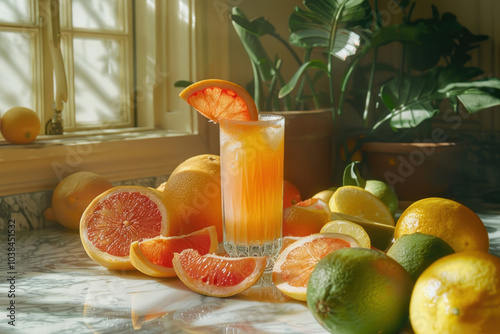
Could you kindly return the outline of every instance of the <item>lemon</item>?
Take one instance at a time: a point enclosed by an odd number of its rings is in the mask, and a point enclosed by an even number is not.
[[[482,221],[472,210],[457,202],[449,199],[434,197],[419,200],[410,205],[400,216],[396,225],[394,235],[396,239],[405,234],[409,234],[417,232],[438,236],[445,241],[457,252],[468,250],[478,250],[487,252],[489,248],[489,239],[487,231]]]
[[[454,253],[453,249],[445,241],[438,237],[417,232],[412,234],[404,235],[396,240],[392,246],[388,249],[387,254],[403,266],[410,274],[415,281],[425,269],[436,260],[444,256]]]
[[[331,188],[319,192],[312,196],[312,198],[318,198],[322,200],[326,203],[329,203],[329,201],[335,191],[336,190]]]
[[[398,208],[398,199],[397,195],[393,189],[386,183],[382,181],[376,180],[367,180],[364,189],[370,192],[379,198],[388,208],[392,215],[396,215],[395,214]]]
[[[40,121],[37,114],[33,110],[23,107],[15,107],[6,111],[2,117],[2,120],[0,129],[3,136],[8,142],[15,144],[27,144],[32,142],[36,139],[40,132]]]
[[[363,227],[368,234],[371,242],[371,246],[376,248],[380,250],[385,250],[391,243],[394,237],[394,233],[395,227],[390,225],[382,224],[358,217],[346,214],[336,212],[332,212],[331,219],[334,220],[347,220],[355,223]]]
[[[337,189],[329,201],[330,211],[343,213],[359,217],[380,223],[393,226],[395,225],[393,216],[386,205],[377,197],[365,189],[355,186],[342,186]]]
[[[371,243],[370,238],[368,234],[363,227],[357,224],[347,220],[334,220],[324,225],[319,233],[336,233],[345,234],[350,236],[354,238],[359,242],[361,246],[367,248],[371,248]]]
[[[331,333],[340,334],[394,333],[404,325],[407,320],[410,299],[413,283],[409,274],[402,266],[382,252],[364,248],[344,248],[330,253],[318,262],[310,276],[307,288],[307,305],[317,321]]]
[[[52,221],[56,221],[67,228],[76,230],[79,229],[80,220],[83,213],[92,200],[103,192],[111,188],[111,183],[105,178],[95,173],[84,171],[71,174],[59,182],[52,195],[51,207],[45,210],[44,215],[47,220]]]
[[[446,256],[436,261],[427,268],[418,279],[415,285],[411,299],[410,308],[410,321],[415,334],[458,334],[481,333],[498,333],[500,328],[500,258],[488,253],[479,251],[465,251]]]

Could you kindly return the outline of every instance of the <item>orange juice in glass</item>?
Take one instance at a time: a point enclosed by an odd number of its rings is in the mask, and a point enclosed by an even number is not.
[[[230,256],[269,256],[271,263],[281,247],[282,229],[282,220],[284,137],[284,120],[282,116],[267,114],[259,114],[259,121],[220,120],[220,147],[224,242],[224,247]]]

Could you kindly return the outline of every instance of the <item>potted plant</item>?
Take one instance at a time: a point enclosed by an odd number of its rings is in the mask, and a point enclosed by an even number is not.
[[[287,40],[279,35],[271,22],[263,17],[249,20],[238,7],[233,7],[231,18],[236,33],[249,57],[253,72],[253,79],[247,88],[254,98],[259,110],[283,114],[286,120],[285,133],[285,178],[298,186],[304,197],[309,197],[331,184],[334,164],[334,125],[329,85],[330,79],[327,63],[313,59],[316,51],[323,53],[323,49],[329,49],[331,55],[343,61],[350,55],[354,54],[359,44],[359,36],[355,33],[339,27],[328,27],[337,38],[330,40],[329,36],[322,36],[314,41],[304,42],[300,36],[292,33]],[[279,43],[287,54],[271,57],[261,41],[262,38],[268,38]],[[297,74],[291,77],[282,74],[282,64],[287,61],[292,62]],[[294,25],[300,15],[293,11],[290,17],[290,24]],[[349,17],[345,16],[344,21],[359,21],[359,15],[352,15]],[[295,50],[302,50],[301,55]]]
[[[378,0],[372,9],[369,1],[359,0],[304,0],[304,9],[296,8],[290,19],[291,44],[307,48],[311,46],[325,49],[325,45],[317,42],[321,38],[329,38],[328,46],[333,44],[337,27],[341,25],[346,29],[361,36],[361,44],[350,58],[337,86],[335,86],[331,52],[325,58],[305,61],[289,82],[282,87],[280,97],[284,97],[296,89],[300,78],[312,67],[326,71],[331,81],[330,91],[335,127],[344,139],[343,143],[347,158],[362,147],[371,154],[380,141],[391,150],[401,146],[409,149],[408,153],[397,152],[396,157],[390,157],[385,153],[381,155],[386,164],[378,168],[369,165],[370,176],[383,179],[396,188],[398,195],[409,189],[402,197],[411,201],[425,195],[407,183],[416,176],[420,186],[437,184],[437,189],[430,189],[432,195],[441,195],[447,186],[442,182],[452,175],[450,160],[439,151],[443,148],[451,148],[455,157],[460,157],[460,145],[449,143],[450,136],[442,129],[432,127],[432,122],[439,114],[444,102],[450,106],[444,111],[449,118],[455,117],[461,112],[473,113],[500,104],[500,79],[480,76],[484,73],[480,69],[466,65],[470,57],[469,52],[488,37],[473,34],[458,22],[452,13],[441,14],[433,5],[431,18],[413,19],[412,14],[418,1],[404,0],[394,3],[402,14],[401,22],[382,23],[378,9]],[[345,139],[349,134],[345,132],[344,119],[351,113],[359,113],[361,136],[354,147],[350,147]],[[400,44],[400,65],[385,64],[379,57],[379,50],[391,44]],[[422,170],[425,165],[430,165],[433,170],[443,172],[440,176],[426,180],[428,172]],[[368,157],[366,162],[371,163],[376,159]],[[438,158],[437,163],[432,163],[432,158]],[[353,106],[348,110],[347,101]],[[349,90],[349,83],[355,88]]]

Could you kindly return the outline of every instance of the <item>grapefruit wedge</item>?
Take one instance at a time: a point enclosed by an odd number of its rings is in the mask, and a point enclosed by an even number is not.
[[[300,239],[292,243],[285,249],[280,254],[273,267],[272,279],[277,288],[286,295],[294,299],[302,301],[306,301],[307,297],[307,284],[311,274],[319,260],[323,258],[331,252],[342,248],[351,247],[360,247],[360,244],[352,237],[347,235],[334,233],[317,233]]]
[[[160,236],[154,238],[141,241],[136,241],[131,244],[130,251],[130,260],[133,266],[144,274],[155,277],[175,277],[176,275],[172,262],[175,253],[179,253],[186,249],[195,249],[202,255],[216,252],[218,247],[217,231],[214,225],[186,235],[166,237]]]
[[[262,275],[266,267],[267,261],[267,257],[243,257],[233,258],[220,256],[211,254],[201,255],[195,249],[187,249],[179,253],[174,253],[173,266],[177,275],[186,286],[196,292],[207,296],[220,297],[227,297],[235,295],[247,289],[257,282]]]
[[[179,96],[196,109],[200,113],[214,122],[217,123],[222,119],[243,120],[241,121],[254,120],[258,120],[258,113],[257,108],[253,99],[245,89],[238,85],[228,81],[216,79],[209,79],[196,82],[187,87],[181,92]]]
[[[110,270],[134,270],[129,257],[130,247],[133,242],[155,237],[166,233],[170,213],[165,204],[162,194],[153,189],[140,186],[118,186],[105,191],[94,199],[85,210],[80,221],[80,236],[83,247],[91,259]]]

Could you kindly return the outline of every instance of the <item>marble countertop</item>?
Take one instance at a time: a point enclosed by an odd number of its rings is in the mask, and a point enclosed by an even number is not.
[[[117,272],[109,271],[93,262],[86,254],[80,242],[78,233],[55,227],[38,230],[18,232],[9,240],[9,230],[4,231],[7,236],[2,238],[3,248],[8,250],[0,254],[3,275],[0,284],[0,300],[1,310],[0,333],[224,333],[326,333],[308,310],[306,304],[288,299],[271,284],[262,283],[236,296],[228,298],[216,298],[203,296],[191,291],[177,278],[165,279],[155,279],[136,272]],[[490,252],[500,257],[500,211],[492,214],[480,214],[490,234]]]

